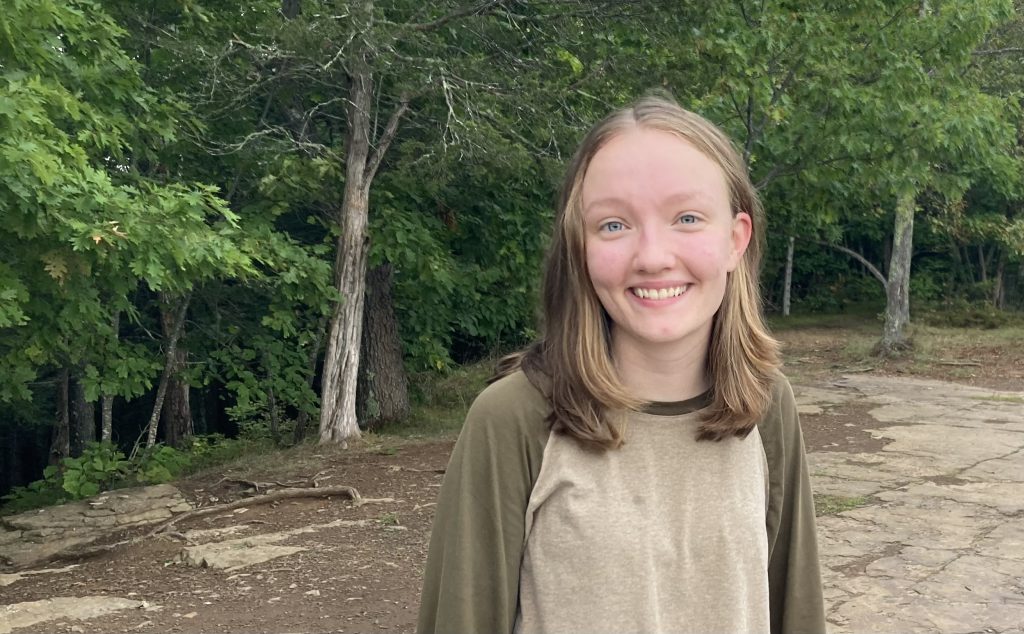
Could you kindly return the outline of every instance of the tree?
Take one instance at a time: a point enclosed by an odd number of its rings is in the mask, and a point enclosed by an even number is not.
[[[1006,184],[1014,173],[1006,103],[983,93],[967,72],[972,52],[994,26],[1011,15],[1009,2],[995,0],[927,5],[867,0],[838,6],[817,5],[799,10],[743,1],[707,10],[696,45],[721,71],[716,74],[697,74],[710,83],[694,86],[694,104],[734,131],[773,210],[782,211],[782,223],[792,228],[784,234],[819,239],[806,228],[833,234],[844,213],[859,214],[883,201],[892,209],[891,258],[885,279],[887,305],[881,350],[888,351],[903,345],[909,314],[909,290],[914,212],[918,195],[932,190],[951,200],[963,194],[971,179],[989,173]]]
[[[120,47],[121,29],[95,4],[86,0],[61,3],[12,1],[0,17],[0,64],[3,86],[0,104],[0,211],[6,220],[0,228],[0,285],[6,297],[0,315],[0,401],[27,400],[32,396],[27,384],[41,372],[58,374],[59,407],[57,427],[64,427],[70,401],[82,403],[78,410],[85,413],[101,395],[139,396],[149,385],[155,365],[147,349],[118,340],[116,314],[132,314],[132,298],[139,288],[180,293],[200,279],[243,274],[251,269],[249,257],[240,251],[234,239],[235,217],[209,187],[190,182],[168,183],[146,176],[141,166],[174,137],[181,110],[174,98],[150,90],[140,79],[138,66]],[[94,421],[87,414],[82,436],[89,439]],[[75,399],[67,392],[70,379],[77,386]],[[58,430],[56,437],[63,448],[65,433]]]
[[[212,60],[220,70],[235,65],[250,74],[218,73],[218,84],[209,91],[231,89],[238,95],[234,107],[261,112],[255,126],[231,143],[231,151],[242,152],[258,146],[296,153],[315,160],[334,161],[345,169],[337,199],[324,220],[335,248],[334,281],[338,301],[327,338],[321,405],[321,440],[337,443],[358,434],[355,399],[367,264],[371,248],[367,231],[371,224],[370,193],[377,172],[388,159],[388,148],[403,126],[431,152],[467,152],[494,130],[508,123],[503,113],[510,109],[502,91],[514,90],[524,80],[534,81],[533,68],[570,67],[542,42],[530,41],[527,32],[563,11],[585,17],[598,11],[590,5],[574,3],[514,13],[501,1],[469,6],[449,2],[426,9],[414,3],[395,3],[385,6],[369,2],[348,3],[345,21],[312,2],[299,8],[289,3],[289,20],[265,10],[268,2],[248,14],[265,16],[244,36],[232,37]],[[495,65],[524,73],[509,76],[507,85],[493,83]],[[432,241],[420,233],[415,240]]]

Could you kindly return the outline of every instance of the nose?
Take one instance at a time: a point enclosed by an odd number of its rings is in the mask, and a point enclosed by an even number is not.
[[[674,257],[669,238],[663,231],[645,227],[639,234],[639,238],[636,242],[636,249],[634,255],[634,265],[638,271],[648,273],[657,273],[673,267]]]

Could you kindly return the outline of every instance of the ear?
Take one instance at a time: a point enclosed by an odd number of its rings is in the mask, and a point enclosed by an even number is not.
[[[728,272],[734,271],[742,259],[752,237],[752,220],[749,214],[745,212],[739,212],[732,218],[731,241],[731,251],[728,266]]]

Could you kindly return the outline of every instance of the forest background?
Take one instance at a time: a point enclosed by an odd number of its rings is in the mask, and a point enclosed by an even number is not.
[[[994,326],[1020,319],[1024,306],[1024,3],[1019,0],[674,1],[480,0],[475,2],[392,0],[162,0],[4,0],[0,15],[0,487],[10,510],[89,495],[117,483],[166,481],[183,469],[260,446],[349,442],[363,431],[401,423],[435,377],[525,344],[537,335],[536,292],[557,182],[582,133],[605,113],[655,88],[724,127],[737,141],[768,209],[767,256],[762,278],[768,312],[877,313],[880,355],[901,354],[911,343],[911,319]]]

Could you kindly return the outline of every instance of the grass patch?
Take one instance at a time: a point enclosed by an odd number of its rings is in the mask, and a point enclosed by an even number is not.
[[[1024,404],[1024,397],[1009,395],[1000,395],[992,394],[994,395],[978,396],[971,396],[970,398],[977,400]]]
[[[201,469],[189,470],[183,479],[200,481],[218,478],[229,472],[232,477],[251,480],[291,480],[303,475],[311,476],[324,468],[324,456],[333,452],[343,452],[340,446],[328,445],[322,446],[315,444],[315,436],[303,443],[289,448],[280,448],[269,441],[257,443],[252,441],[239,449],[239,453],[231,457],[207,463]]]
[[[1018,346],[1024,337],[1024,325],[1007,325],[995,328],[937,326],[923,324],[916,324],[913,328],[914,346],[930,353],[935,353],[936,357],[948,358],[950,348],[969,347],[981,344],[992,345],[1010,344]]]
[[[923,306],[915,311],[918,322],[930,326],[969,329],[989,330],[1012,327],[1024,328],[1024,315],[1016,311],[1000,310],[983,303],[971,304],[960,301],[944,305],[939,304]]]
[[[882,323],[879,316],[862,313],[837,315],[796,315],[786,318],[772,316],[769,323],[782,341],[786,355],[800,363],[815,363],[840,369],[847,366],[943,378],[972,378],[982,366],[992,374],[992,362],[1001,358],[1004,366],[1013,366],[1013,359],[1024,358],[1019,344],[1024,338],[1024,323],[1019,319],[1006,318],[1006,322],[998,327],[965,327],[945,324],[937,325],[921,319],[911,323],[907,332],[911,345],[909,349],[886,359],[877,356],[875,349],[882,333]]]
[[[861,331],[865,333],[881,333],[881,309],[867,308],[859,309],[847,312],[832,314],[808,313],[809,314],[794,313],[786,317],[776,314],[768,315],[767,320],[772,330],[777,331],[812,329],[820,328],[827,329],[841,329],[849,331]]]
[[[435,437],[450,437],[457,435],[462,426],[467,411],[475,398],[486,386],[486,381],[493,373],[496,361],[492,358],[456,368],[442,375],[434,372],[422,373],[411,377],[411,393],[413,400],[412,414],[406,421],[383,427],[378,433],[409,438]]]
[[[820,494],[814,494],[815,516],[822,516],[833,515],[861,507],[866,506],[869,502],[868,498],[863,496],[851,497]]]

